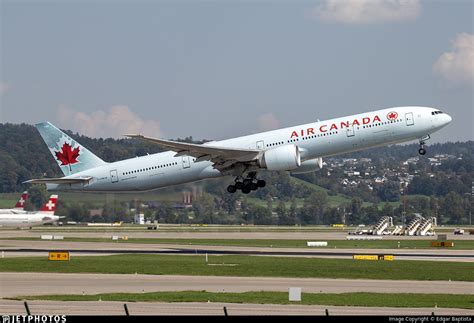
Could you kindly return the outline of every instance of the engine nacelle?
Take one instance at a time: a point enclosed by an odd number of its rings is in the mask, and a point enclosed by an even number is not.
[[[300,174],[314,172],[322,168],[322,161],[319,157],[315,159],[307,160],[302,162],[300,167],[299,167],[291,172],[293,174]]]
[[[284,171],[282,170],[290,171],[298,168],[301,164],[301,159],[299,150],[297,146],[293,144],[289,145],[286,145],[270,149],[265,151],[259,162],[260,167],[262,167],[272,171]]]

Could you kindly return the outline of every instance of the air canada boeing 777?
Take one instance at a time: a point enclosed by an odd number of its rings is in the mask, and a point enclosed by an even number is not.
[[[431,134],[448,125],[452,120],[450,116],[435,108],[408,106],[381,110],[316,122],[219,141],[207,142],[203,144],[192,144],[148,137],[137,134],[129,134],[124,136],[156,144],[169,151],[108,163],[104,161],[54,126],[48,122],[38,123],[36,127],[65,176],[60,178],[29,179],[28,183],[45,183],[48,190],[55,191],[113,192],[144,191],[221,176],[235,176],[235,183],[228,186],[226,191],[233,193],[239,190],[246,194],[266,185],[265,181],[257,178],[258,171],[289,171],[293,173],[313,172],[322,167],[322,158],[363,149],[415,140],[419,141],[419,154],[426,154],[425,141],[429,139]]]

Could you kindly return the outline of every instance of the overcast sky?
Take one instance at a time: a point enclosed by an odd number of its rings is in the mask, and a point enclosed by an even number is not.
[[[191,136],[197,139],[222,139],[266,130],[395,106],[414,105],[438,107],[453,116],[452,124],[432,137],[439,142],[473,139],[474,81],[474,9],[472,0],[428,1],[406,0],[251,1],[24,1],[0,0],[1,10],[0,122],[33,123],[48,120],[61,127],[95,137],[112,136],[133,132],[168,138]]]

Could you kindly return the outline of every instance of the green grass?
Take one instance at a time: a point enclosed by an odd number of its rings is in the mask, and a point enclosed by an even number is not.
[[[64,240],[78,242],[99,242],[122,243],[164,244],[198,245],[221,246],[256,247],[291,248],[304,248],[314,250],[320,249],[313,247],[307,247],[307,240],[286,240],[264,239],[203,239],[161,238],[130,238],[127,240],[120,240],[112,241],[111,238],[90,238],[66,237]],[[398,249],[398,240],[323,240],[328,242],[328,248],[353,249],[361,248],[366,249]],[[436,247],[431,247],[431,242],[432,240],[400,240],[400,249],[441,249]],[[444,249],[474,250],[474,240],[454,240],[455,247]],[[34,238],[22,237],[20,238],[6,238],[3,240],[26,240],[39,241],[41,238]]]
[[[133,274],[131,273],[165,275],[197,275],[220,276],[261,277],[327,278],[378,279],[407,280],[441,280],[474,281],[474,263],[465,262],[419,261],[357,261],[349,259],[335,259],[292,257],[232,256],[209,256],[209,264],[218,264],[210,266],[206,264],[204,255],[194,256],[172,255],[128,254],[126,255],[72,257],[71,262],[51,262],[44,258],[36,257],[6,258],[0,259],[0,272],[40,272]]]
[[[0,208],[13,208],[20,197],[21,193],[4,193],[0,194]]]
[[[291,177],[291,182],[305,186],[314,191],[317,191],[326,192],[328,195],[327,198],[328,204],[330,207],[334,207],[338,206],[342,204],[347,204],[351,202],[351,197],[343,195],[344,194],[339,194],[332,196],[327,193],[329,193],[329,190],[318,185],[310,183],[306,181],[299,179],[295,177]],[[287,207],[289,207],[288,204]]]
[[[181,292],[156,292],[136,294],[137,293],[114,293],[90,295],[55,295],[33,296],[23,296],[12,298],[16,300],[40,300],[63,301],[95,301],[99,300],[106,301],[137,302],[209,302],[269,304],[292,304],[315,305],[356,306],[379,307],[423,307],[432,308],[436,306],[444,308],[455,308],[474,309],[474,296],[470,295],[435,294],[401,294],[367,293],[352,293],[330,294],[302,293],[301,302],[288,302],[288,293],[284,292],[268,292],[264,291],[256,292],[234,293],[216,293],[204,291],[183,291]]]

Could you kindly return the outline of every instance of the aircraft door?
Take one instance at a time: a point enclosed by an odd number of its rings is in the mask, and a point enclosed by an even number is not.
[[[352,126],[351,124],[348,128],[347,126],[347,137],[351,137],[355,135],[354,128],[353,124]]]
[[[256,144],[256,149],[264,149],[265,145],[264,146],[264,142],[262,139],[261,141],[257,141]]]
[[[190,168],[190,163],[189,156],[182,156],[182,165],[183,169]]]
[[[414,121],[413,114],[412,112],[405,114],[406,124],[408,126],[414,125]]]
[[[110,173],[111,178],[111,182],[114,183],[118,182],[118,175],[117,170],[111,170]]]

